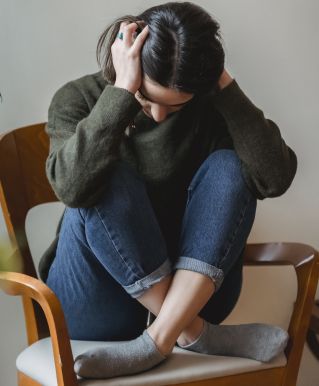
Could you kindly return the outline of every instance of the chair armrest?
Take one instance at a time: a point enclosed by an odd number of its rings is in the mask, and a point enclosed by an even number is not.
[[[272,265],[292,265],[296,268],[306,263],[310,260],[313,259],[316,254],[316,250],[310,246],[305,244],[288,242],[284,243],[278,243],[269,243],[247,244],[244,253],[244,261],[245,265],[267,264]]]
[[[73,369],[73,357],[68,333],[62,308],[59,301],[51,289],[41,281],[25,274],[13,272],[0,272],[0,288],[9,295],[17,296],[18,295],[32,299],[40,305],[45,315],[49,328],[52,344],[58,385],[69,386],[73,386],[77,385],[77,379]]]

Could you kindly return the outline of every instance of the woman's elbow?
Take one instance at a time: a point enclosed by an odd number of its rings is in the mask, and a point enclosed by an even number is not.
[[[278,197],[284,194],[288,190],[292,183],[296,174],[297,168],[297,160],[296,155],[292,152],[291,158],[289,164],[288,164],[280,170],[277,170],[277,173],[272,174],[272,178],[264,184],[264,190],[263,194],[264,198],[269,197]]]

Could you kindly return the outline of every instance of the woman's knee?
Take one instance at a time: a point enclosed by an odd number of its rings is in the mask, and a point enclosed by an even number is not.
[[[147,200],[147,194],[144,182],[142,178],[138,174],[129,164],[120,160],[108,174],[104,187],[95,203],[92,207],[83,208],[79,208],[80,213],[85,220],[89,220],[91,217],[96,215],[96,211],[102,211],[106,210],[115,214],[119,217],[123,216],[126,217],[130,214],[134,215],[136,212],[137,203]]]
[[[216,166],[232,168],[238,171],[240,168],[240,160],[235,150],[229,149],[220,149],[211,153],[206,159],[208,163],[212,163]]]
[[[107,197],[111,197],[120,199],[124,194],[137,195],[144,194],[145,190],[144,180],[141,177],[131,165],[124,161],[118,161],[111,171],[107,174],[107,179],[105,182],[105,188],[101,196],[100,201],[102,201]]]
[[[205,177],[207,183],[210,189],[214,189],[217,194],[224,197],[231,197],[229,196],[237,197],[242,194],[252,196],[247,186],[242,173],[241,162],[238,156],[234,150],[226,149],[220,149],[210,154],[201,166],[203,169],[204,173],[199,173],[198,178]]]
[[[243,180],[241,168],[241,162],[238,156],[234,150],[222,149],[211,153],[207,160],[209,166],[209,170],[218,171],[218,175],[222,178],[219,179],[230,187],[236,185],[243,184]]]

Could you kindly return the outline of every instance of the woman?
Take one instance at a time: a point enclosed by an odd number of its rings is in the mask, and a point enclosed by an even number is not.
[[[46,282],[61,300],[71,339],[122,341],[126,343],[108,342],[104,349],[92,350],[76,358],[75,371],[83,377],[104,378],[140,372],[155,366],[169,356],[175,344],[188,350],[209,354],[241,356],[267,362],[285,349],[288,334],[278,327],[261,324],[226,326],[219,325],[235,306],[241,289],[243,250],[254,220],[257,199],[279,196],[287,190],[295,176],[297,160],[294,153],[285,143],[276,124],[270,120],[250,101],[224,67],[224,55],[217,22],[203,9],[191,3],[168,3],[148,9],[136,17],[129,16],[118,19],[101,35],[97,50],[99,60],[103,56],[102,71],[69,82],[57,91],[50,105],[47,131],[50,137],[50,152],[47,162],[47,175],[56,195],[66,206],[54,260]],[[157,317],[146,327],[147,311]]]

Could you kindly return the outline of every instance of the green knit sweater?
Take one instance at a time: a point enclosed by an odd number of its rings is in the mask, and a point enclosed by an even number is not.
[[[234,148],[241,161],[242,172],[248,187],[258,199],[278,196],[284,193],[290,185],[296,172],[297,162],[295,153],[285,143],[276,124],[270,120],[265,118],[263,112],[250,101],[234,79],[224,90],[204,96],[195,96],[190,103],[177,112],[170,115],[161,123],[157,123],[145,115],[134,95],[126,90],[107,84],[99,71],[66,83],[55,94],[50,105],[46,130],[50,138],[50,151],[46,164],[47,176],[58,198],[69,207],[92,207],[107,188],[109,173],[118,160],[125,160],[142,176],[160,225],[168,244],[169,253],[176,256],[179,230],[187,196],[187,187],[199,166],[211,152],[223,148]],[[45,279],[50,263],[55,256],[56,239],[53,247],[48,250],[40,264],[41,277]],[[136,128],[128,132],[128,125],[134,120]]]

